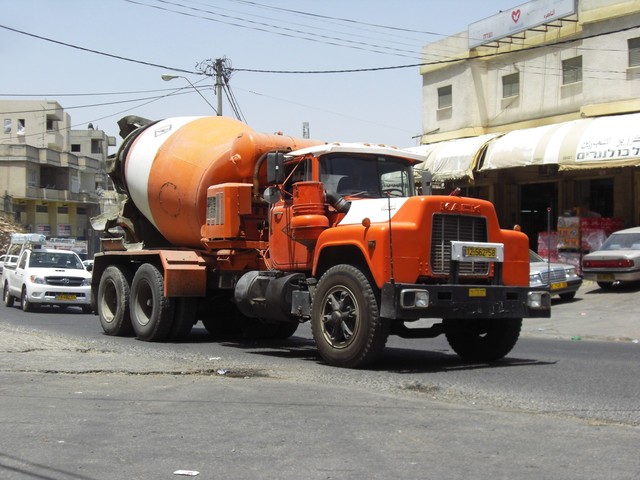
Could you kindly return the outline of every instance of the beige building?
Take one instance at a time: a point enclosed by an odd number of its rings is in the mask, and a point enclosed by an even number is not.
[[[423,133],[420,150],[430,156],[427,163],[441,192],[461,187],[465,193],[495,202],[502,226],[521,225],[535,249],[539,232],[545,231],[550,217],[552,230],[557,229],[558,216],[588,208],[602,216],[621,218],[625,227],[640,225],[640,52],[640,2],[627,0],[534,0],[495,14],[488,9],[487,17],[469,25],[467,31],[425,46],[423,50]]]
[[[0,100],[0,118],[3,127],[0,133],[0,189],[4,200],[0,209],[5,216],[24,226],[27,231],[44,234],[50,237],[88,241],[88,254],[92,254],[97,240],[90,226],[89,218],[100,213],[108,178],[105,173],[105,164],[109,146],[115,146],[115,139],[89,125],[83,130],[73,130],[70,117],[58,102],[45,100]]]

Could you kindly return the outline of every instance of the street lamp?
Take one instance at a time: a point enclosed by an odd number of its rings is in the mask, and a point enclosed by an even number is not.
[[[182,78],[188,82],[189,84],[203,99],[214,111],[217,115],[221,115],[220,114],[193,83],[185,76],[168,74],[162,74],[161,76],[162,80],[166,81],[170,81],[176,78]]]

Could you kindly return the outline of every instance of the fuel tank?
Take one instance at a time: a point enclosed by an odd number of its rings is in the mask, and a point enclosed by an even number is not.
[[[244,123],[227,117],[216,116],[212,117],[180,117],[170,118],[143,126],[129,134],[116,155],[116,161],[110,173],[118,190],[127,194],[139,212],[174,246],[195,248],[202,247],[200,229],[206,218],[207,190],[209,186],[229,182],[253,183],[257,188],[263,186],[266,169],[265,154],[271,151],[290,151],[322,143],[316,140],[300,139],[279,134],[258,134]]]

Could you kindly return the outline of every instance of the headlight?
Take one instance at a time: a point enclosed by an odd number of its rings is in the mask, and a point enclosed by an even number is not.
[[[538,273],[533,273],[535,274],[530,274],[530,286],[539,286],[543,285],[542,278],[540,274]]]
[[[575,267],[569,267],[565,269],[566,276],[569,278],[575,277],[577,276],[576,269]]]
[[[44,284],[46,283],[44,278],[35,275],[31,275],[29,278],[31,283],[38,284]]]
[[[87,279],[89,278],[83,280],[81,286],[90,286],[91,284],[91,279]]]

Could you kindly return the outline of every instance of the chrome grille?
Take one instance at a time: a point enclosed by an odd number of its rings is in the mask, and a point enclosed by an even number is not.
[[[82,285],[84,279],[80,277],[51,276],[45,277],[46,284],[54,286],[72,286],[76,287]]]
[[[435,214],[433,218],[431,244],[431,263],[432,273],[449,275],[451,255],[451,241],[462,241],[487,242],[487,223],[485,217],[443,214]],[[488,275],[490,262],[461,262],[459,274],[463,276],[469,276]]]
[[[564,269],[546,270],[547,269],[540,271],[542,279],[544,284],[548,284],[552,283],[566,280],[566,274]]]

